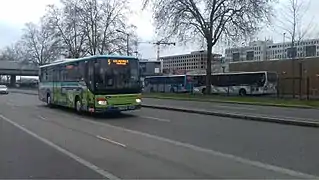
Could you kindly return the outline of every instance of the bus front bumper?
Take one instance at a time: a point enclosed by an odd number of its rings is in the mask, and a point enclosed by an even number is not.
[[[105,108],[103,108],[97,107],[93,109],[94,108],[89,108],[89,110],[90,112],[99,113],[117,112],[126,111],[128,111],[141,109],[141,107],[143,106],[139,105],[132,105],[128,106],[109,106]]]

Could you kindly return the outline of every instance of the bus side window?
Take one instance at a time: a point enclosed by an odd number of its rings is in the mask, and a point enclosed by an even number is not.
[[[45,67],[46,68],[42,68],[41,73],[40,81],[42,82],[46,82],[47,80],[47,68]]]
[[[94,61],[89,61],[87,62],[88,76],[87,80],[89,85],[93,90],[94,86],[94,63],[95,65]]]
[[[79,61],[78,69],[79,67],[79,72],[80,80],[84,80],[85,81],[87,80],[88,72],[87,65],[87,61],[81,61],[80,63]]]

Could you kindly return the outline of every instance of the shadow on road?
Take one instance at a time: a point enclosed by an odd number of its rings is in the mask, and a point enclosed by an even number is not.
[[[41,105],[36,105],[40,108],[48,108],[53,109],[58,112],[63,113],[73,114],[76,116],[81,116],[94,120],[110,120],[117,119],[115,120],[131,118],[137,117],[135,115],[126,113],[124,112],[118,113],[120,112],[112,112],[100,114],[94,114],[87,112],[79,113],[81,114],[76,113],[74,109],[58,106],[54,106],[48,107],[48,106],[44,104],[39,104]]]

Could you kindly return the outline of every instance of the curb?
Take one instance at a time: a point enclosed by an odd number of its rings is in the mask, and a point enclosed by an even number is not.
[[[294,105],[290,105],[272,104],[254,103],[245,102],[231,101],[226,101],[212,100],[208,100],[202,99],[204,100],[190,99],[182,99],[166,97],[145,97],[143,98],[158,99],[169,100],[186,101],[203,102],[217,103],[232,104],[249,105],[266,106],[278,107],[287,108],[292,108],[309,109],[318,109],[315,107],[310,106]]]
[[[13,90],[9,91],[9,93],[16,93],[23,94],[34,95],[38,95],[38,93],[27,92],[15,91],[11,91]]]
[[[319,128],[319,122],[309,121],[302,121],[298,120],[298,121],[290,119],[279,118],[267,117],[249,115],[230,113],[225,113],[223,112],[198,110],[188,109],[179,108],[171,107],[158,106],[148,105],[142,105],[142,107],[156,109],[161,109],[174,111],[191,113],[198,114],[209,115],[223,117],[234,118],[248,120],[256,121],[267,122],[282,124],[299,126]]]

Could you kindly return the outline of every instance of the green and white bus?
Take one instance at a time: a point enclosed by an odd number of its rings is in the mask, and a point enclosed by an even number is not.
[[[77,112],[86,111],[94,113],[116,112],[140,109],[141,107],[141,89],[139,69],[139,62],[137,58],[129,56],[96,55],[98,56],[93,56],[76,59],[68,59],[57,61],[46,65],[40,66],[39,77],[39,99],[47,103],[48,106],[52,105],[56,105],[74,108]]]

